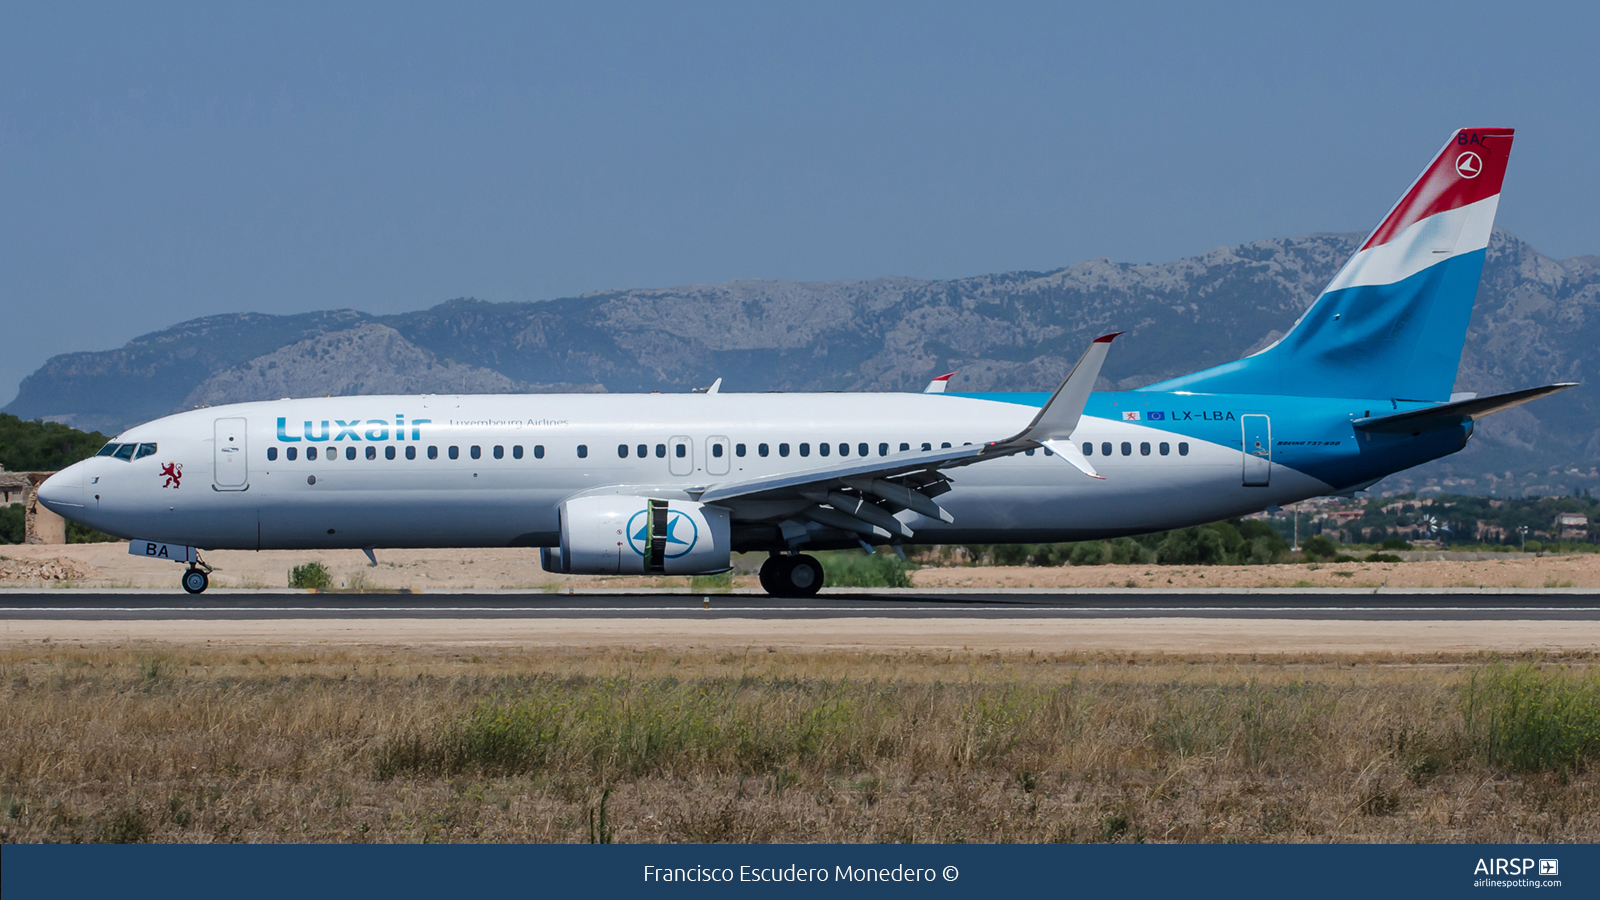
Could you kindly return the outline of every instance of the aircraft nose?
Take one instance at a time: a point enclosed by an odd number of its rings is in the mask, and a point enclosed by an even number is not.
[[[46,479],[39,487],[37,493],[38,501],[51,511],[59,513],[65,508],[81,508],[83,504],[84,467],[81,462],[72,465]]]

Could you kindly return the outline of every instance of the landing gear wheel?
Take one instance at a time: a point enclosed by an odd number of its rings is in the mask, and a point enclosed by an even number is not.
[[[189,594],[196,595],[203,593],[209,585],[209,579],[207,573],[195,567],[185,572],[181,581],[184,590]]]
[[[771,559],[776,564],[769,578],[771,585],[770,590],[775,596],[801,598],[814,596],[823,585],[824,573],[821,564],[811,556],[798,555],[786,557],[775,557]]]
[[[770,595],[781,595],[781,576],[785,569],[788,557],[772,554],[764,561],[758,573],[758,578],[761,588]]]

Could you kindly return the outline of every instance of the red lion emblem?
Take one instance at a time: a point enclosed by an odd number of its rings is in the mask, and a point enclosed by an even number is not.
[[[161,466],[159,476],[167,478],[162,488],[181,488],[182,468],[182,463],[173,462]]]

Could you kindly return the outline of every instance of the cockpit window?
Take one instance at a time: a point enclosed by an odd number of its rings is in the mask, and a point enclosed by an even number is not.
[[[156,454],[159,446],[155,443],[140,443],[133,459],[139,459]]]
[[[138,445],[129,443],[131,444],[123,444],[119,446],[113,456],[120,460],[127,461],[131,460]]]
[[[111,456],[116,452],[120,445],[113,442],[107,444],[99,450],[96,456]]]

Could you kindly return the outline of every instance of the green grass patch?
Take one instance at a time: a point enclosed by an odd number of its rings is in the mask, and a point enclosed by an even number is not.
[[[293,567],[288,576],[288,584],[290,588],[310,590],[328,590],[332,584],[332,574],[319,562],[314,561],[304,565]]]
[[[1466,737],[1474,751],[1490,763],[1521,771],[1542,771],[1576,768],[1600,756],[1600,674],[1541,670],[1529,665],[1508,666],[1498,663],[1475,672],[1463,691],[1462,704]]]
[[[844,552],[832,554],[822,560],[825,574],[825,585],[831,587],[871,587],[908,588],[912,586],[910,572],[915,568],[890,551],[880,551],[869,555]]]

